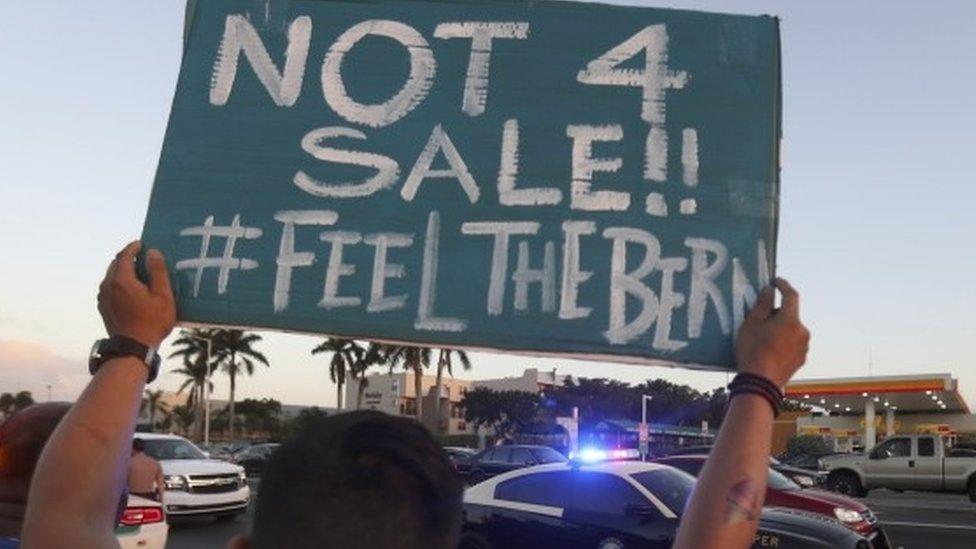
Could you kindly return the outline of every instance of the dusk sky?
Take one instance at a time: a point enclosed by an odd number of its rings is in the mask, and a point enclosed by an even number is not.
[[[802,292],[802,315],[812,334],[811,352],[799,378],[949,372],[958,377],[970,406],[976,406],[976,308],[974,238],[976,234],[976,185],[970,163],[976,153],[976,40],[971,27],[976,18],[976,2],[966,0],[932,2],[671,0],[628,4],[780,16],[783,48],[784,138],[778,271]],[[85,365],[92,342],[104,334],[95,304],[98,283],[115,251],[141,232],[180,64],[184,2],[180,0],[78,2],[36,0],[7,3],[0,25],[0,236],[0,393],[25,389],[44,401],[50,384],[54,400],[73,400],[89,378]],[[238,397],[272,397],[290,404],[335,405],[335,390],[328,377],[328,358],[308,354],[318,341],[315,337],[262,333],[272,367],[238,382]],[[685,370],[475,353],[469,378],[513,376],[530,366],[585,377],[609,377],[634,382],[660,377],[708,391],[726,383],[726,375]],[[155,384],[174,391],[181,378],[164,372]],[[226,399],[228,384],[217,376],[215,398]]]

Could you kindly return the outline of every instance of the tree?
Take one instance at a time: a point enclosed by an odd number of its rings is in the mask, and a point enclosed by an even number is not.
[[[346,379],[346,374],[355,368],[363,359],[366,353],[365,349],[353,339],[341,338],[328,338],[311,351],[312,355],[323,353],[331,353],[330,370],[329,368],[330,378],[337,386],[337,406],[338,410],[343,410],[343,389]]]
[[[177,393],[181,393],[189,387],[191,393],[187,404],[195,407],[197,412],[194,416],[196,421],[194,437],[198,439],[202,438],[203,428],[202,420],[203,416],[204,393],[208,388],[212,392],[212,383],[208,384],[214,365],[213,358],[215,339],[218,330],[212,329],[181,330],[180,337],[172,343],[176,350],[170,354],[169,358],[181,357],[183,361],[183,367],[173,371],[187,377]],[[208,366],[208,356],[212,360]]]
[[[264,354],[254,349],[254,345],[262,340],[262,337],[256,334],[233,329],[231,330],[217,330],[214,339],[214,363],[219,366],[221,370],[229,376],[230,383],[229,402],[229,436],[233,441],[235,434],[235,397],[237,376],[242,374],[253,375],[256,363],[270,366]]]
[[[162,388],[155,391],[146,389],[143,404],[140,409],[140,413],[148,408],[149,417],[150,431],[154,431],[156,426],[156,413],[160,412],[164,414],[168,411],[168,407],[166,403],[162,401],[163,393]]]
[[[796,455],[823,455],[829,453],[832,449],[828,444],[824,438],[818,435],[795,435],[788,439],[786,453],[791,456]]]
[[[453,361],[452,357],[456,356],[465,371],[472,369],[469,358],[465,352],[461,350],[446,348],[440,348],[439,353],[435,385],[435,409],[434,413],[435,423],[435,432],[439,434],[441,430],[440,424],[441,410],[441,400],[440,396],[443,382],[443,373],[446,369],[447,373],[453,377]]]
[[[502,435],[510,433],[535,420],[539,411],[540,397],[535,394],[522,391],[496,391],[488,388],[480,387],[467,392],[460,402],[465,412],[465,419],[474,424],[476,428],[487,426],[492,428],[496,434]]]
[[[365,391],[368,387],[368,379],[365,374],[371,367],[384,363],[383,352],[383,347],[379,344],[370,342],[362,358],[351,366],[349,372],[350,377],[358,381],[357,386],[357,393],[356,408],[361,410]]]
[[[274,399],[266,399],[246,399],[240,402],[237,408],[239,414],[244,422],[244,426],[249,433],[260,432],[270,435],[277,435],[280,425],[279,418],[281,411],[281,403]]]
[[[301,431],[320,420],[328,416],[327,412],[316,407],[302,409],[293,419],[285,422],[281,430],[281,434],[286,437],[290,437]]]
[[[406,370],[412,371],[414,378],[414,388],[416,405],[415,410],[417,420],[422,422],[422,382],[423,370],[430,365],[431,349],[426,347],[410,346],[383,345],[383,357],[391,371],[398,366],[402,366]]]
[[[187,434],[190,428],[195,424],[196,416],[194,408],[188,404],[174,407],[171,413],[172,420],[175,422],[183,434]]]
[[[0,394],[0,412],[6,418],[34,404],[35,402],[30,391],[20,391],[16,393],[4,393]]]

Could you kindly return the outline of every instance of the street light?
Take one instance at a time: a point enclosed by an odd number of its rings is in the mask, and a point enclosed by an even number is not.
[[[207,369],[207,375],[205,381],[204,394],[205,406],[204,435],[204,444],[209,447],[210,416],[211,384],[210,379],[212,375],[211,363],[212,357],[212,337],[208,338],[196,335],[190,334],[190,338],[205,342],[207,346],[207,359],[206,363]]]
[[[642,428],[649,432],[647,424],[647,402],[652,400],[654,398],[650,395],[642,394]],[[645,461],[647,453],[647,445],[640,445],[641,455],[641,461]]]

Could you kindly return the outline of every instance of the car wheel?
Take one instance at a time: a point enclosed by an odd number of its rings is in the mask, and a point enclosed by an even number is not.
[[[855,474],[848,472],[833,473],[827,480],[827,485],[830,490],[852,497],[863,497],[866,493],[859,479]]]
[[[481,535],[475,532],[462,532],[458,545],[458,549],[492,549],[492,546],[488,539]]]

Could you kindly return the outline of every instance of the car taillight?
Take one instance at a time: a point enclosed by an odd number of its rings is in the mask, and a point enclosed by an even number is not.
[[[164,520],[162,509],[155,507],[131,507],[126,509],[120,521],[120,525],[131,526],[136,526],[145,524],[158,523]]]

